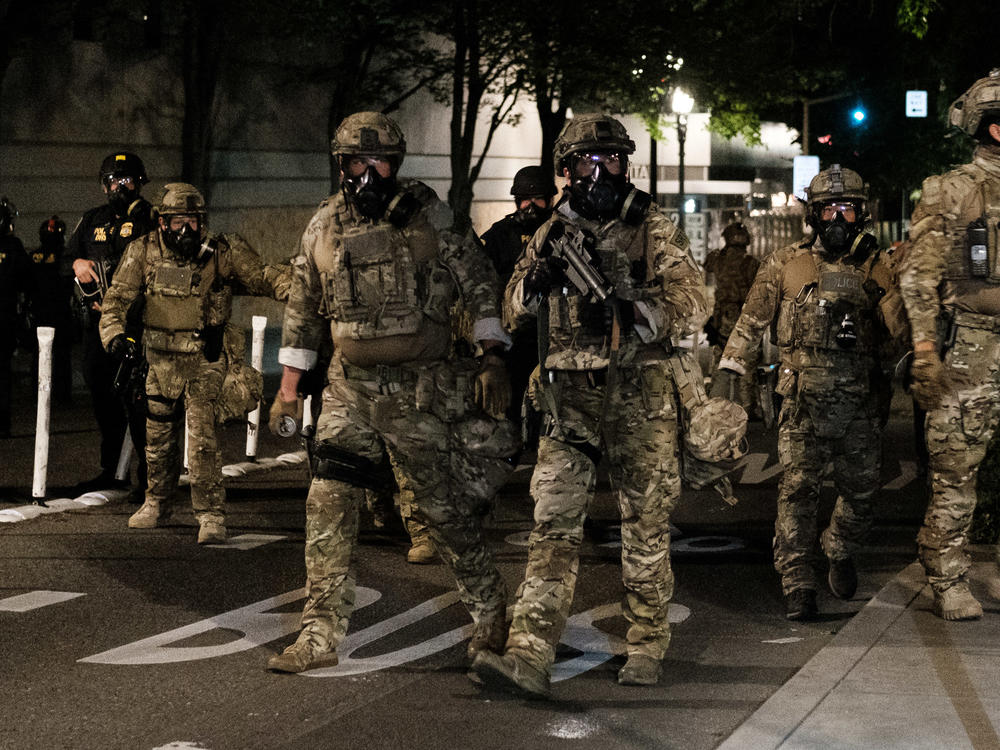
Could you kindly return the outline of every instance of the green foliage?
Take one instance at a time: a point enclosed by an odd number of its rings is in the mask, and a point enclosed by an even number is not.
[[[734,102],[727,107],[717,105],[712,111],[708,126],[709,130],[725,138],[729,139],[740,137],[750,146],[761,145],[761,122],[760,115],[744,102]]]
[[[897,13],[897,22],[900,28],[912,34],[919,39],[923,39],[929,31],[929,17],[932,11],[938,7],[939,3],[935,0],[901,0]]]

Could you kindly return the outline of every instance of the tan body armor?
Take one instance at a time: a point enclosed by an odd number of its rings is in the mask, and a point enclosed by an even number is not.
[[[423,359],[440,359],[447,355],[450,339],[450,309],[458,295],[457,287],[447,268],[438,261],[440,234],[421,213],[405,227],[400,229],[385,220],[374,224],[334,223],[329,241],[318,244],[315,260],[322,287],[321,315],[329,320],[335,348],[349,361],[359,366],[392,365]]]
[[[1000,181],[973,162],[944,175],[929,178],[924,182],[923,199],[935,207],[945,221],[944,230],[949,248],[943,278],[942,299],[946,306],[982,315],[1000,315]],[[970,224],[978,221],[985,226],[986,251],[980,268],[976,268],[973,262],[968,231]]]
[[[232,291],[229,285],[216,283],[221,277],[219,265],[221,249],[203,264],[187,261],[165,250],[160,242],[158,233],[151,233],[142,239],[146,256],[145,305],[143,317],[145,346],[154,350],[192,353],[202,351],[202,331],[207,327],[225,324],[230,317],[232,306]],[[215,239],[221,244],[228,241],[221,236]]]

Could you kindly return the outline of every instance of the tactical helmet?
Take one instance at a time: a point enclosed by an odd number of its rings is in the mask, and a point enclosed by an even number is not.
[[[539,166],[527,166],[522,168],[515,174],[510,192],[512,196],[532,197],[536,196],[551,197],[557,193],[553,177],[546,174],[544,169]]]
[[[101,184],[106,185],[112,176],[118,175],[129,176],[134,179],[137,187],[147,183],[148,179],[143,162],[137,155],[129,152],[119,151],[109,155],[102,161],[98,177]]]
[[[12,233],[14,229],[14,219],[18,216],[18,212],[15,206],[5,195],[0,198],[0,235]]]
[[[863,203],[868,199],[867,187],[859,174],[849,169],[843,168],[838,164],[834,164],[830,167],[818,173],[812,180],[806,191],[810,208],[827,200],[857,200]]]
[[[722,232],[722,236],[726,245],[737,245],[748,246],[751,242],[751,236],[745,226],[740,222],[735,222],[728,225]]]
[[[154,210],[158,215],[165,216],[181,214],[188,215],[196,215],[204,221],[207,212],[204,198],[195,186],[185,183],[170,183],[165,185],[154,205]]]
[[[685,437],[685,446],[692,456],[701,461],[714,462],[738,459],[746,452],[745,436],[747,427],[748,417],[742,406],[727,399],[715,397],[699,403],[689,410],[689,422]]]
[[[43,221],[39,228],[39,237],[40,241],[43,245],[50,244],[62,244],[66,229],[66,225],[57,215],[53,215],[51,218]]]
[[[989,75],[976,81],[968,90],[951,105],[949,116],[949,123],[953,126],[957,127],[970,136],[977,137],[980,126],[984,116],[988,114],[1000,114],[1000,68],[995,68],[990,71]]]
[[[624,126],[617,120],[607,115],[593,114],[577,116],[565,124],[557,138],[554,149],[554,162],[562,168],[568,156],[576,151],[615,151],[631,154],[635,152],[635,142],[630,139]]]
[[[331,143],[331,154],[336,155],[358,154],[389,157],[394,157],[396,168],[401,164],[406,151],[406,144],[402,131],[392,119],[382,113],[366,111],[353,114],[344,119],[338,128]]]

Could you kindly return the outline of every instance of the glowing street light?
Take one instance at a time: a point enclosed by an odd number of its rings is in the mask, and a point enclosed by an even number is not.
[[[673,92],[671,102],[671,108],[675,115],[678,134],[679,154],[679,175],[678,179],[679,197],[678,226],[683,231],[685,227],[685,144],[687,117],[693,109],[694,101],[692,97],[680,87],[676,87]]]

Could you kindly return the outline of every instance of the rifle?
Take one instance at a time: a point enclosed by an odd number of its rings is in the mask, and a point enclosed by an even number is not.
[[[136,349],[131,349],[126,353],[118,367],[112,386],[113,393],[127,404],[144,404],[146,398],[145,383],[148,372],[148,363],[143,355]]]
[[[560,258],[566,262],[565,275],[582,296],[593,296],[597,302],[607,302],[615,292],[614,285],[601,273],[599,257],[596,251],[596,238],[589,232],[573,227],[568,232],[565,224],[558,221],[552,224],[542,249],[548,248],[548,252],[539,254]]]
[[[82,313],[84,318],[92,312],[94,304],[101,304],[108,288],[108,279],[110,266],[106,260],[95,261],[93,272],[96,278],[89,282],[80,282],[79,278],[74,278],[73,294]]]

